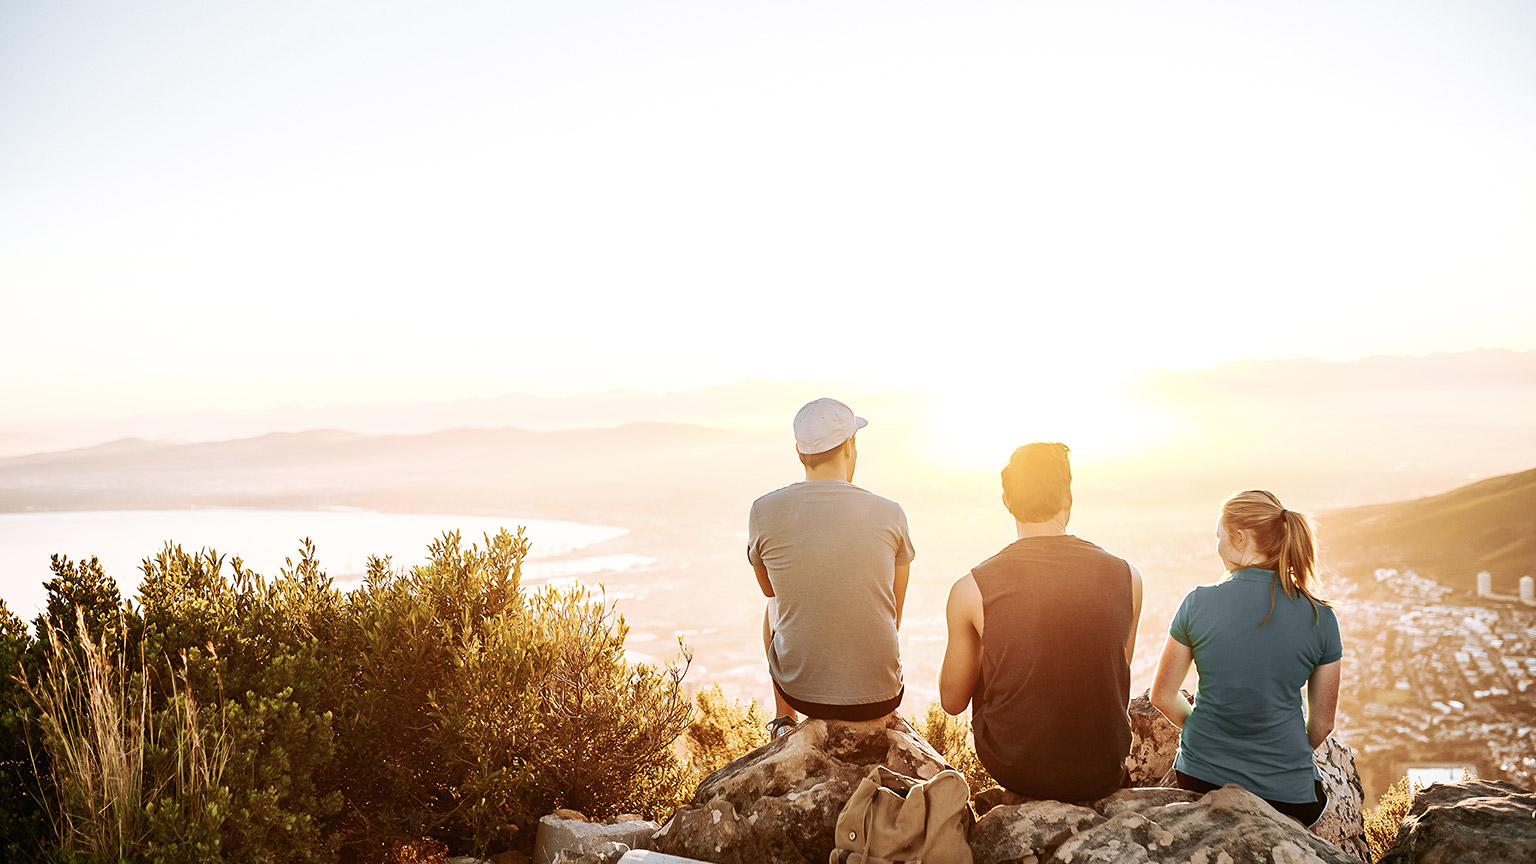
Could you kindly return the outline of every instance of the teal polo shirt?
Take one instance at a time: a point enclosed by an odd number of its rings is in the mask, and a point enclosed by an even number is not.
[[[1170,637],[1191,648],[1199,679],[1193,712],[1183,727],[1175,768],[1188,775],[1215,784],[1236,783],[1264,799],[1287,803],[1309,803],[1315,800],[1313,781],[1320,779],[1307,738],[1301,689],[1316,668],[1342,659],[1342,645],[1336,616],[1330,607],[1313,604],[1303,596],[1288,598],[1272,570],[1244,567],[1217,584],[1197,587],[1184,598],[1169,628]]]

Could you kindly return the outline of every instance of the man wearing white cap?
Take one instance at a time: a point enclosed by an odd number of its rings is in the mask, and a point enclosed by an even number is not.
[[[776,737],[794,725],[798,713],[815,718],[855,721],[882,718],[898,708],[904,690],[897,635],[914,550],[904,513],[899,504],[851,484],[857,459],[855,434],[868,423],[840,401],[823,398],[804,405],[793,422],[797,451],[806,479],[763,496],[753,503],[749,518],[748,558],[769,604],[764,626],[765,643],[778,713],[769,730]]]

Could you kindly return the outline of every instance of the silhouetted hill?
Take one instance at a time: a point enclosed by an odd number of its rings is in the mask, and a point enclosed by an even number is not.
[[[1475,591],[1476,573],[1485,569],[1492,574],[1495,592],[1515,594],[1521,575],[1536,575],[1536,469],[1483,480],[1445,493],[1410,501],[1348,509],[1327,514],[1322,520],[1331,565],[1345,575],[1362,578],[1379,566],[1413,570],[1453,587]]]

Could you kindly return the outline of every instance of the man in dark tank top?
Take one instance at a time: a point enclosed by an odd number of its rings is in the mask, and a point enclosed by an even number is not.
[[[1124,786],[1131,735],[1128,714],[1130,666],[1142,599],[1142,579],[1135,566],[1066,531],[1072,505],[1068,448],[1058,443],[1037,443],[1018,448],[1002,472],[1003,502],[1015,518],[1018,539],[956,581],[947,603],[948,640],[939,678],[940,700],[947,713],[958,714],[971,706],[977,755],[999,785],[1025,797],[1091,802]]]

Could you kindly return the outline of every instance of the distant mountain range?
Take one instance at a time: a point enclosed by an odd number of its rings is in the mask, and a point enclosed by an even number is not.
[[[773,488],[772,468],[759,473],[743,455],[762,451],[752,433],[679,424],[635,423],[613,428],[555,431],[456,429],[421,435],[368,435],[332,430],[269,434],[250,438],[190,444],[125,439],[89,448],[0,459],[0,512],[227,507],[290,509],[353,507],[389,512],[518,513],[581,520],[596,515],[673,513],[680,518],[715,505],[722,495],[749,502],[752,489]]]
[[[1344,575],[1366,580],[1377,567],[1411,569],[1456,589],[1475,590],[1476,573],[1485,570],[1491,572],[1496,593],[1517,594],[1519,577],[1536,574],[1536,468],[1528,471],[1486,479],[1445,493],[1409,501],[1361,507],[1326,514],[1322,519],[1329,564]]]

